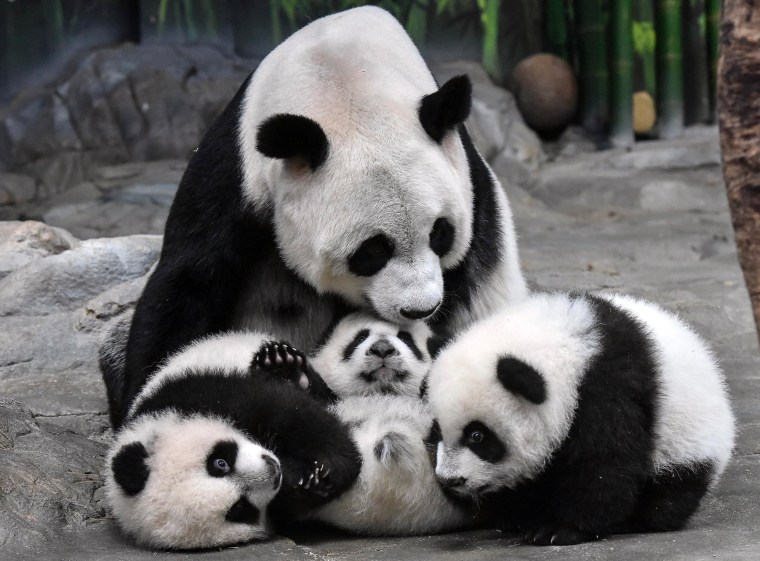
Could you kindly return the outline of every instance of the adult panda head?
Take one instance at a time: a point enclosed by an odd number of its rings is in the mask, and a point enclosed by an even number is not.
[[[429,327],[422,322],[414,322],[402,327],[379,319],[366,313],[356,312],[345,317],[328,333],[323,336],[324,341],[310,359],[310,364],[321,376],[334,393],[341,397],[352,395],[367,395],[379,393],[405,395],[415,397],[419,395],[421,383],[429,371],[431,362],[428,345],[433,335]]]
[[[438,88],[409,37],[395,19],[383,10],[364,8],[312,23],[309,34],[291,38],[288,49],[275,49],[255,72],[244,102],[240,128],[246,197],[255,207],[272,210],[278,248],[287,265],[318,292],[339,294],[354,305],[373,309],[380,317],[399,324],[432,316],[444,300],[443,272],[456,266],[468,251],[472,237],[473,193],[468,162],[458,129],[470,112],[471,85],[467,76],[456,76]],[[355,18],[348,38],[335,18]],[[393,58],[394,65],[377,64],[375,52],[382,52]],[[356,34],[361,34],[365,46],[358,50],[352,47]],[[274,83],[279,96],[270,95]]]
[[[182,417],[171,412],[153,416],[142,417],[119,432],[107,458],[106,479],[107,498],[116,519],[123,529],[140,543],[153,547],[173,549],[205,548],[263,539],[270,535],[267,507],[279,490],[282,478],[279,460],[268,450],[231,427],[227,422],[207,417]]]
[[[436,474],[440,482],[455,494],[473,498],[515,486],[539,474],[569,432],[577,402],[578,386],[590,362],[599,350],[599,337],[594,327],[594,316],[587,300],[570,298],[563,294],[535,296],[471,327],[441,352],[432,367],[428,383],[428,400],[435,419],[434,438],[437,442]]]

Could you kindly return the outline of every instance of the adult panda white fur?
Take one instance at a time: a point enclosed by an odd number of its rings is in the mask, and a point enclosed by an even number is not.
[[[477,522],[472,508],[446,494],[435,478],[434,450],[427,441],[434,421],[427,405],[419,398],[400,395],[381,395],[377,394],[345,397],[332,406],[331,410],[351,427],[351,435],[362,457],[362,468],[356,481],[342,496],[313,511],[313,518],[350,532],[363,535],[416,535],[437,533],[470,527]]]
[[[119,349],[105,347],[116,361],[100,355],[115,427],[146,379],[165,358],[193,340],[206,335],[241,328],[270,333],[308,351],[335,316],[347,308],[368,308],[392,323],[421,319],[452,328],[466,325],[504,303],[522,298],[527,291],[519,264],[510,208],[501,186],[474,147],[462,124],[470,110],[471,87],[467,77],[455,77],[439,88],[407,34],[394,18],[379,8],[363,7],[319,19],[291,36],[267,56],[203,138],[184,175],[168,217],[161,257],[135,309],[122,368]]]
[[[134,401],[123,426],[116,434],[108,455],[105,472],[107,501],[120,527],[140,543],[153,547],[175,549],[205,548],[265,538],[270,532],[270,519],[285,525],[309,515],[310,510],[342,494],[358,476],[361,460],[345,426],[319,402],[297,386],[299,380],[289,380],[251,365],[255,355],[284,352],[289,347],[271,344],[264,335],[251,333],[229,333],[198,341],[171,357],[148,381]]]
[[[309,359],[309,364],[338,397],[383,393],[418,397],[422,383],[429,371],[431,363],[429,346],[436,338],[430,328],[423,322],[416,322],[403,326],[384,321],[364,312],[355,312],[343,318],[323,335],[322,341]]]
[[[463,496],[477,497],[492,508],[507,530],[522,532],[525,541],[538,544],[571,544],[620,532],[680,529],[697,508],[704,494],[716,483],[728,463],[734,442],[734,421],[722,373],[706,344],[682,321],[653,304],[628,296],[537,295],[471,327],[441,352],[430,373],[429,399],[439,430],[436,473],[441,483]]]

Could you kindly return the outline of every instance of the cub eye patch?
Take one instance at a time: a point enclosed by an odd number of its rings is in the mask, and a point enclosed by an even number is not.
[[[242,497],[232,505],[224,518],[229,522],[246,524],[251,525],[259,524],[260,512],[258,508],[247,500],[245,497]]]
[[[506,447],[500,439],[485,425],[478,421],[471,422],[463,429],[460,441],[461,445],[468,448],[481,459],[490,463],[495,463],[499,462],[505,458],[507,453]]]
[[[424,357],[423,357],[422,353],[415,343],[413,338],[411,334],[407,331],[402,330],[397,333],[397,338],[405,344],[412,352],[417,359],[417,360],[422,361]]]
[[[208,474],[213,477],[223,477],[233,472],[238,452],[238,446],[236,442],[232,441],[221,441],[216,443],[207,458],[206,467]]]
[[[442,257],[449,252],[453,244],[455,231],[453,225],[445,218],[441,217],[436,220],[430,233],[429,238],[430,247],[437,256]]]
[[[358,276],[372,276],[383,269],[392,256],[395,248],[392,241],[386,236],[381,233],[364,241],[354,253],[348,258],[348,267],[351,272]]]
[[[346,347],[343,352],[342,358],[344,362],[349,360],[355,351],[357,347],[369,337],[370,333],[369,329],[363,329],[358,332],[354,338]]]

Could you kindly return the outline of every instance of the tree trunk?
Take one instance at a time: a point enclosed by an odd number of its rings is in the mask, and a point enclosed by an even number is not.
[[[756,325],[760,326],[760,78],[760,4],[752,0],[726,0],[720,30],[719,85],[719,101],[718,105],[724,175],[735,233],[739,258],[752,303]]]

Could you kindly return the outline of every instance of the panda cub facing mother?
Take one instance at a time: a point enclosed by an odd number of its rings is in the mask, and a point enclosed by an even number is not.
[[[454,494],[476,500],[509,532],[521,534],[526,543],[562,545],[592,540],[614,533],[675,530],[684,525],[725,469],[733,448],[734,421],[722,373],[704,342],[680,320],[655,305],[629,297],[556,294],[537,294],[467,329],[437,357],[429,377],[428,398],[434,416],[437,445],[436,477]]]

